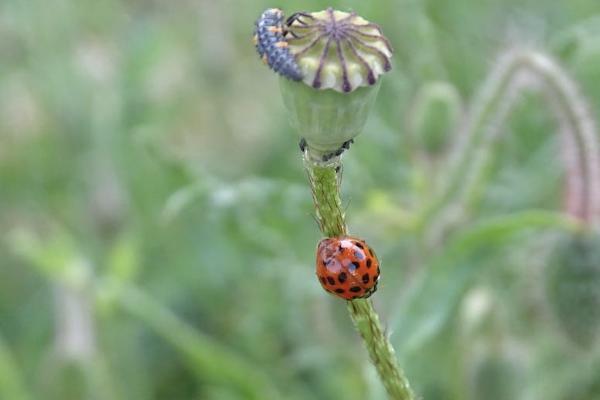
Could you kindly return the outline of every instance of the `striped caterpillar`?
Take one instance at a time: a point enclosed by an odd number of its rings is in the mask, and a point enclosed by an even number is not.
[[[296,81],[302,80],[303,75],[294,57],[290,52],[288,48],[288,44],[284,37],[284,30],[283,26],[284,18],[283,10],[276,8],[272,8],[264,11],[256,22],[254,34],[254,42],[257,50],[263,61],[273,70],[277,73],[289,79]]]

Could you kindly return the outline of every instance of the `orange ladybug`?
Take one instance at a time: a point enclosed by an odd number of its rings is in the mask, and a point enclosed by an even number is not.
[[[322,239],[318,244],[316,258],[316,274],[323,288],[327,291],[339,297],[349,300],[359,298],[367,298],[376,291],[380,273],[379,262],[373,250],[362,239],[347,236]]]

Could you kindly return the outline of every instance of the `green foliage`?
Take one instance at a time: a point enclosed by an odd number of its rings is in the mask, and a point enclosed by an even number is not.
[[[516,366],[505,360],[490,358],[481,361],[476,368],[474,379],[474,391],[473,398],[477,399],[502,400],[514,399],[516,395],[516,384],[517,380],[516,371]]]
[[[461,103],[459,95],[456,89],[451,85],[445,82],[433,82],[423,85],[416,97],[414,108],[410,116],[411,120],[411,129],[416,141],[425,153],[432,155],[438,154],[447,146],[451,139],[451,134],[456,130],[461,111]]]

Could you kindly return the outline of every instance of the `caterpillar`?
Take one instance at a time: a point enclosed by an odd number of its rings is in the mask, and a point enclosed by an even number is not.
[[[284,37],[284,30],[283,25],[284,15],[282,10],[277,8],[271,8],[263,12],[255,24],[254,41],[257,50],[263,61],[273,70],[277,73],[289,79],[297,81],[302,80],[303,75],[294,57],[287,48],[288,44]]]

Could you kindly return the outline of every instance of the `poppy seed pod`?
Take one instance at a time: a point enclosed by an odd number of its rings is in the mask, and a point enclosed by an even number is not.
[[[302,81],[294,81],[283,77],[280,81],[284,103],[290,114],[291,123],[301,136],[311,157],[316,160],[326,161],[332,157],[340,155],[363,129],[378,92],[381,75],[391,69],[392,48],[378,26],[367,21],[354,13],[342,12],[330,9],[312,13],[295,13],[288,18],[284,26],[287,48],[294,58],[302,74]]]

